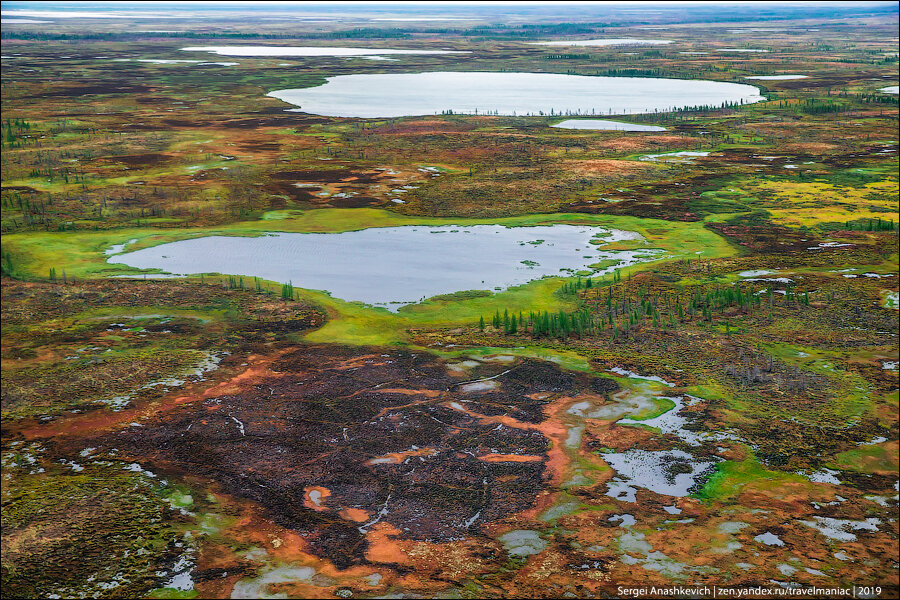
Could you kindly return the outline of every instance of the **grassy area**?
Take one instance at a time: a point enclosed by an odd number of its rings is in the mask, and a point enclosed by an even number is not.
[[[783,472],[771,470],[762,465],[751,455],[743,461],[727,461],[717,464],[715,473],[709,478],[700,491],[696,495],[703,500],[734,503],[744,491],[769,491],[778,490],[792,484],[807,487],[812,485],[809,481],[801,476]]]
[[[896,473],[898,465],[897,452],[897,442],[885,444],[869,445],[839,453],[834,458],[828,466],[837,469],[865,473]]]

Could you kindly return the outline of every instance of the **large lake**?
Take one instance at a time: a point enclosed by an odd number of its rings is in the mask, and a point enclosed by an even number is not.
[[[601,77],[539,73],[471,72],[427,72],[400,74],[359,74],[330,77],[324,85],[309,88],[276,90],[267,95],[299,107],[296,111],[328,116],[376,118],[439,114],[448,111],[465,114],[534,115],[593,115],[646,113],[699,105],[720,105],[725,102],[755,103],[764,99],[755,86],[714,81],[653,78]]]
[[[661,250],[612,251],[602,249],[604,243],[627,239],[641,239],[637,233],[586,226],[560,225],[510,228],[497,225],[471,226],[410,226],[368,229],[342,233],[279,233],[256,237],[211,236],[175,242],[109,257],[108,262],[139,268],[156,268],[177,274],[224,273],[291,283],[296,287],[325,290],[338,298],[397,309],[399,305],[413,303],[440,294],[473,289],[503,289],[546,276],[571,275],[573,270],[590,270],[589,266],[600,261],[619,260],[618,264],[597,270],[596,274],[604,274],[621,267],[660,257]]]

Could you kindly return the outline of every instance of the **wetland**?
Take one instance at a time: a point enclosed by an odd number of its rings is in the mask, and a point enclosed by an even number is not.
[[[159,8],[109,3],[74,9],[36,2],[3,8],[0,239],[2,538],[0,584],[4,598],[352,598],[588,598],[620,596],[620,586],[716,586],[771,596],[812,586],[893,598],[898,592],[898,361],[897,3],[734,3],[725,22],[717,4],[596,4],[367,7],[234,4]]]

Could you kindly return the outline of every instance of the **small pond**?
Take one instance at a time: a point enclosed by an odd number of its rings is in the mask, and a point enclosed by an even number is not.
[[[400,306],[441,294],[473,289],[488,290],[503,289],[546,276],[567,276],[578,270],[591,270],[590,265],[603,261],[620,261],[595,273],[604,274],[627,265],[658,258],[663,251],[652,249],[621,251],[603,250],[603,243],[642,238],[637,233],[586,226],[560,225],[511,228],[497,225],[449,226],[409,226],[367,229],[341,233],[280,233],[254,237],[211,236],[174,242],[109,257],[108,262],[144,269],[156,268],[175,274],[223,273],[291,283],[300,288],[325,290],[338,298],[396,309]]]
[[[635,114],[669,111],[682,107],[701,105],[719,106],[726,102],[753,103],[763,100],[758,88],[748,85],[713,81],[631,77],[600,77],[543,73],[475,72],[424,72],[420,73],[342,75],[328,78],[326,84],[317,87],[275,90],[267,95],[298,107],[295,111],[327,116],[374,118],[443,114],[598,116],[617,114]]]
[[[557,128],[581,130],[612,130],[638,132],[657,132],[666,131],[666,128],[658,126],[635,124],[607,120],[593,119],[570,119],[550,126]]]
[[[751,80],[770,81],[793,80],[804,79],[809,77],[806,75],[792,75],[786,74],[784,75],[753,76],[746,76],[745,79]]]
[[[576,40],[562,41],[558,41],[536,42],[535,45],[553,46],[576,46],[589,47],[594,46],[598,47],[611,46],[638,45],[663,45],[673,43],[669,40],[649,39],[627,38],[609,38],[605,39]]]

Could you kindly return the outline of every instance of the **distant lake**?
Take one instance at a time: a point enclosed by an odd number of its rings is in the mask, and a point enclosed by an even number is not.
[[[609,38],[607,39],[573,40],[569,41],[557,41],[537,42],[533,43],[537,45],[554,46],[598,46],[637,45],[663,45],[673,43],[669,40],[649,39],[625,38]]]
[[[398,49],[362,48],[348,47],[291,46],[198,46],[181,48],[182,51],[208,52],[226,56],[279,57],[299,57],[332,56],[336,57],[382,55],[433,55],[456,54],[469,54],[469,51]]]
[[[666,131],[666,128],[658,126],[644,125],[605,120],[591,119],[574,119],[563,121],[559,123],[551,125],[551,127],[567,129],[586,130],[615,130],[626,131],[649,132],[657,132]]]
[[[223,273],[292,283],[299,288],[325,290],[338,298],[394,308],[440,294],[473,289],[491,290],[518,285],[546,276],[568,276],[575,270],[590,270],[589,266],[604,260],[619,260],[618,265],[600,270],[598,274],[611,272],[615,268],[657,258],[662,251],[651,249],[624,251],[603,250],[603,244],[594,244],[590,241],[600,234],[602,242],[642,238],[636,233],[596,227],[565,225],[526,227],[506,227],[498,225],[450,226],[409,226],[369,229],[340,233],[279,233],[256,237],[211,236],[175,242],[109,257],[108,262],[139,268],[157,268],[176,274]],[[125,246],[117,245],[109,250],[121,250]]]
[[[809,77],[805,75],[772,75],[770,76],[748,76],[744,79],[755,80],[768,81],[791,80],[804,79]]]
[[[267,95],[299,107],[296,111],[328,116],[376,118],[439,114],[448,111],[459,114],[592,116],[661,112],[689,106],[704,105],[718,106],[725,102],[755,103],[764,99],[755,86],[714,81],[653,78],[601,77],[539,73],[473,72],[423,72],[425,73],[341,75],[329,78],[324,85],[309,88],[274,90]]]
[[[878,89],[880,91],[891,94],[896,94],[900,93],[900,86],[890,86]]]

